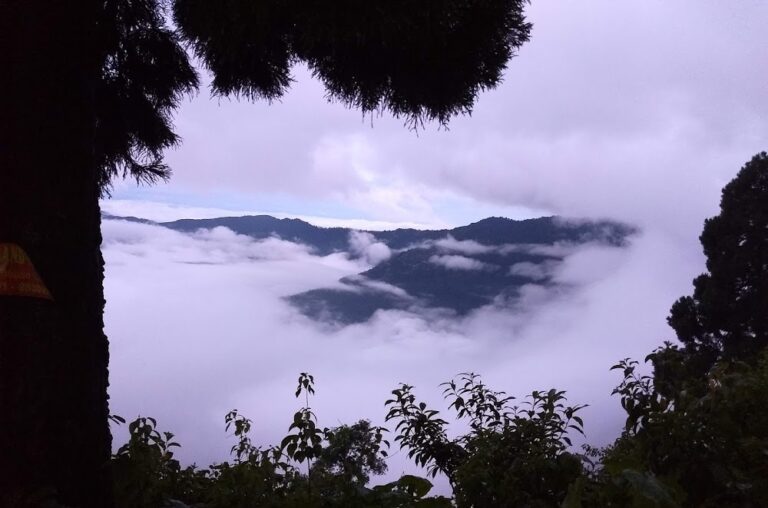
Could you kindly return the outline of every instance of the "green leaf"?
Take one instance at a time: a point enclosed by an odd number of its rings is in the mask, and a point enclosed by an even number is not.
[[[432,489],[433,485],[430,481],[424,478],[412,475],[403,475],[397,482],[400,488],[413,497],[419,499],[424,497]]]

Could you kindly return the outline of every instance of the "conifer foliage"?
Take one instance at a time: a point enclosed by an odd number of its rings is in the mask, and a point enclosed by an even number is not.
[[[700,238],[707,260],[708,272],[694,279],[694,293],[677,301],[672,308],[669,323],[675,330],[678,338],[691,353],[708,355],[711,361],[722,356],[731,359],[748,359],[768,344],[768,205],[768,155],[764,151],[754,156],[723,189],[719,215],[707,220]]]
[[[427,0],[416,2],[407,0],[333,1],[305,0],[230,0],[215,2],[200,0],[174,0],[174,19],[185,39],[191,42],[196,54],[214,74],[213,89],[218,94],[274,99],[285,93],[291,82],[291,65],[304,62],[325,85],[330,98],[366,112],[387,111],[415,123],[431,119],[445,124],[452,115],[470,112],[479,92],[498,85],[507,62],[529,38],[531,26],[524,18],[525,0],[487,0],[481,1]]]

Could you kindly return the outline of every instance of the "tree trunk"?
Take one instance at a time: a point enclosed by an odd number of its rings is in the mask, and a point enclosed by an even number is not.
[[[103,262],[100,251],[100,217],[94,148],[95,118],[93,92],[101,68],[97,29],[100,2],[92,0],[0,0],[0,243],[15,243],[26,252],[53,300],[0,293],[0,506],[38,506],[52,500],[69,507],[111,507],[109,464],[111,441],[108,424],[108,343],[103,331]]]

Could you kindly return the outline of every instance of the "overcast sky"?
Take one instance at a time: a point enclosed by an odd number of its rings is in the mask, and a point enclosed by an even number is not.
[[[583,250],[569,257],[560,277],[578,282],[579,290],[568,295],[531,295],[525,312],[483,311],[461,322],[428,323],[417,316],[383,313],[371,323],[336,331],[322,329],[295,315],[279,296],[331,283],[362,268],[345,257],[320,258],[288,243],[261,244],[220,231],[192,238],[146,226],[105,223],[107,329],[112,341],[112,409],[129,417],[138,412],[162,416],[186,441],[187,458],[201,462],[223,457],[228,449],[211,436],[223,434],[222,415],[233,406],[250,413],[266,440],[278,436],[296,404],[292,399],[293,378],[304,369],[318,374],[318,402],[333,424],[359,417],[380,418],[387,388],[408,380],[435,398],[437,384],[456,372],[472,369],[485,374],[496,387],[517,394],[555,384],[573,394],[573,402],[593,404],[586,429],[593,442],[604,442],[617,432],[622,416],[608,396],[616,378],[606,369],[623,356],[642,356],[671,335],[664,321],[673,299],[690,291],[690,279],[704,269],[697,238],[705,218],[716,213],[720,190],[753,154],[766,148],[768,129],[767,3],[759,0],[625,0],[535,1],[527,10],[534,27],[531,40],[511,62],[501,87],[480,97],[472,117],[454,118],[447,131],[432,124],[416,133],[389,117],[370,118],[326,101],[322,89],[303,68],[295,68],[296,84],[281,102],[271,104],[209,99],[207,89],[183,105],[175,120],[184,145],[166,156],[175,173],[170,183],[146,189],[120,183],[104,208],[111,213],[166,219],[261,212],[306,217],[319,224],[447,226],[464,224],[493,214],[521,218],[545,214],[622,220],[638,225],[643,231],[625,251]]]

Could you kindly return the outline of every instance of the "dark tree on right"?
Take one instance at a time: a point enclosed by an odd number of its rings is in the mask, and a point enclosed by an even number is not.
[[[700,239],[707,259],[707,272],[694,279],[694,294],[680,298],[672,307],[668,322],[684,347],[662,349],[654,355],[657,387],[671,395],[683,381],[703,380],[710,369],[719,359],[751,362],[768,344],[768,155],[762,151],[743,166],[736,177],[723,188],[719,215],[706,220]]]

